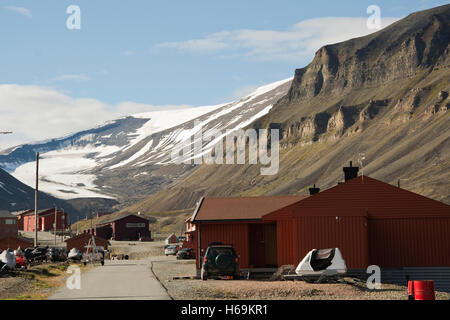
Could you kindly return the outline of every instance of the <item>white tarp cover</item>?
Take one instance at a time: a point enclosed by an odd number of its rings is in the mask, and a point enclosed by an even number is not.
[[[309,252],[308,253],[299,264],[295,270],[298,275],[312,275],[329,274],[327,275],[343,274],[347,272],[346,264],[339,249],[337,248],[333,248],[331,249],[319,249],[321,250],[314,249]]]
[[[6,264],[9,268],[13,269],[15,266],[16,262],[16,258],[13,253],[8,251],[9,250],[4,250],[0,255],[0,261],[1,261]]]
[[[68,258],[73,258],[78,257],[82,255],[82,252],[76,248],[73,248],[69,251]]]

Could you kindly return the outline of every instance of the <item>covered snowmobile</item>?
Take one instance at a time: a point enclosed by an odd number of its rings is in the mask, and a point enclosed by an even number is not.
[[[68,257],[68,259],[72,260],[79,261],[82,259],[82,251],[81,251],[76,248],[72,248],[69,252]]]
[[[11,271],[15,268],[16,263],[16,259],[13,253],[13,252],[8,249],[9,250],[4,250],[0,255],[0,271],[3,273]]]
[[[295,271],[297,275],[304,276],[333,276],[345,274],[347,270],[345,262],[339,249],[337,248],[332,248],[330,249],[314,249],[309,252],[298,265]]]

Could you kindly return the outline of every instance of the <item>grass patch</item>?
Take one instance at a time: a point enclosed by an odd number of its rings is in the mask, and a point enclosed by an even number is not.
[[[21,285],[20,290],[16,290],[15,296],[10,295],[5,297],[0,296],[0,299],[17,300],[39,300],[46,299],[57,289],[65,284],[66,278],[70,275],[66,272],[69,265],[65,263],[57,264],[46,265],[46,264],[30,267],[30,268],[20,272],[19,276],[27,281],[23,286]],[[93,267],[91,264],[85,266],[82,264],[73,264],[80,268],[83,273]]]

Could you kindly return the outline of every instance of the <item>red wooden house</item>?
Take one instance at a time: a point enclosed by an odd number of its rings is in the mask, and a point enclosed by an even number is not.
[[[38,211],[38,231],[49,231],[54,230],[55,216],[55,208],[51,208]],[[35,215],[34,211],[32,211],[23,215],[23,231],[34,232],[35,230]],[[57,210],[56,215],[56,229],[58,230],[67,229],[69,221],[69,217],[67,213],[62,210]]]

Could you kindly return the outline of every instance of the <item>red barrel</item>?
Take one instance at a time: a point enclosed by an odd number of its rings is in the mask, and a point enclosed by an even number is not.
[[[408,300],[415,300],[414,297],[414,281],[408,281]]]
[[[425,280],[423,281],[414,281],[413,285],[415,300],[435,300],[434,281],[432,280]]]

